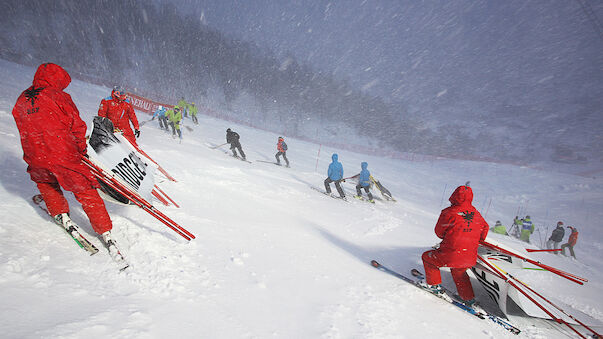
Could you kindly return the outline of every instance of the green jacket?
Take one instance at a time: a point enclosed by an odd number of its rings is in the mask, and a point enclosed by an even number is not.
[[[186,101],[182,99],[178,102],[177,106],[178,106],[182,109],[188,108],[187,107],[188,105]]]
[[[532,219],[527,218],[523,219],[523,223],[521,226],[521,230],[520,239],[526,242],[529,242],[530,236],[534,231],[535,229],[534,225],[531,220]]]
[[[195,106],[191,104],[191,105],[188,106],[188,111],[191,115],[192,116],[196,116],[197,114],[197,110],[196,106]]]
[[[492,230],[493,232],[499,234],[508,235],[506,228],[504,225],[500,224],[493,227]]]

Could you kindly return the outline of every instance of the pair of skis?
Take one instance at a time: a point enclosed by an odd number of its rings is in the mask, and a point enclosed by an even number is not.
[[[332,194],[334,193],[329,193],[321,189],[314,186],[309,186],[310,188],[323,194],[332,198],[340,200],[345,202],[349,202],[348,201],[346,197],[343,197],[343,198],[337,195]]]
[[[272,161],[259,160],[255,160],[256,162],[260,162],[273,164],[278,166],[284,166],[281,163],[276,162]],[[285,167],[289,168],[290,166],[289,165],[285,165],[284,167]]]
[[[63,229],[76,243],[80,247],[92,255],[98,253],[98,248],[83,236],[77,225],[73,224],[68,227],[58,223],[51,214],[45,205],[41,204],[45,201],[40,193],[32,197],[32,202],[43,211],[51,218],[53,222]],[[113,243],[114,249],[108,248],[111,259],[120,266],[119,272],[123,271],[129,267],[128,263],[114,244]]]
[[[447,295],[446,296],[434,293],[430,290],[422,286],[419,282],[423,277],[422,273],[415,269],[411,271],[413,276],[419,279],[419,280],[413,279],[396,272],[374,260],[372,260],[371,265],[383,272],[387,273],[400,279],[426,292],[431,294],[448,303],[482,320],[489,320],[502,327],[506,330],[514,334],[518,334],[522,331],[511,324],[504,319],[495,315],[486,312],[482,310],[478,310],[466,305],[454,297],[453,293],[446,291]]]

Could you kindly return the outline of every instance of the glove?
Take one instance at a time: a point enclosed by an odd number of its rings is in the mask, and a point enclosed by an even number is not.
[[[139,138],[140,134],[140,132],[137,128],[134,133],[135,137],[138,138]]]

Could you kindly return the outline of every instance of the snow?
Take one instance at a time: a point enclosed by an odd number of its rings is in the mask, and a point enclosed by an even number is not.
[[[526,270],[520,278],[543,294],[573,307],[566,311],[586,313],[599,327],[603,319],[603,288],[600,256],[603,246],[599,222],[603,214],[603,179],[582,177],[508,165],[453,160],[406,161],[381,158],[323,147],[315,171],[318,145],[285,137],[291,169],[260,162],[244,163],[206,145],[224,143],[226,127],[237,131],[249,160],[273,160],[278,135],[202,116],[197,126],[184,119],[193,132],[183,129],[184,141],[180,144],[158,128],[156,120],[142,126],[139,145],[179,181],[159,184],[182,208],[155,206],[198,237],[189,243],[140,209],[107,204],[114,226],[113,235],[132,266],[120,274],[104,249],[95,256],[87,256],[29,200],[37,191],[26,172],[16,126],[10,113],[19,93],[30,85],[35,69],[0,61],[0,142],[2,146],[0,174],[0,199],[3,218],[0,222],[0,326],[3,338],[169,338],[458,338],[507,338],[516,337],[494,324],[474,318],[369,265],[372,258],[402,273],[421,266],[420,254],[439,241],[432,229],[453,188],[470,180],[475,194],[474,204],[492,226],[497,219],[508,225],[517,213],[530,214],[538,229],[531,237],[537,245],[546,240],[557,220],[577,227],[580,232],[576,253],[578,260],[547,254],[531,253],[536,260],[589,279],[583,287],[547,272]],[[373,205],[352,199],[347,203],[321,195],[308,186],[321,187],[332,152],[338,153],[347,177],[360,172],[360,161],[367,161],[372,174],[391,191],[398,203],[378,201]],[[89,127],[101,99],[109,93],[109,89],[74,80],[66,91],[70,93]],[[567,338],[568,329],[516,319],[522,326],[521,338]],[[81,225],[86,237],[102,248],[78,202],[67,192],[72,218]],[[488,307],[487,295],[474,279],[476,293]],[[455,290],[448,272],[444,272],[444,284]],[[343,184],[348,196],[352,197],[353,185]],[[140,122],[149,117],[138,114]]]

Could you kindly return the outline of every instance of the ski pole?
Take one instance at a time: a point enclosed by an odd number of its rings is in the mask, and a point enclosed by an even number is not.
[[[529,252],[550,252],[561,251],[561,249],[530,249],[526,248],[526,251]]]
[[[225,143],[215,146],[210,147],[210,148],[215,149],[216,149],[227,144],[228,143]]]
[[[154,185],[154,187],[168,199],[172,204],[178,208],[180,208],[180,206],[165,193],[161,188],[156,185]]]
[[[166,206],[169,206],[169,202],[162,197],[154,188],[151,192],[151,194],[163,204]]]
[[[511,276],[511,275],[500,268],[494,264],[487,261],[479,254],[478,257],[482,263],[486,264],[494,273],[521,293],[529,299],[533,303],[545,312],[551,318],[558,323],[563,323],[582,338],[586,339],[587,338],[583,335],[572,326],[564,320],[555,316],[545,307],[537,301],[525,291],[513,282],[516,281],[522,283]],[[548,301],[541,296],[537,293],[534,293],[546,301]]]
[[[498,246],[492,244],[485,241],[481,241],[480,243],[485,246],[503,253],[514,256],[518,258],[533,264],[565,278],[578,284],[583,285],[583,282],[588,282],[588,280],[586,279],[558,269],[552,267],[533,260],[529,259],[518,254],[502,248]]]
[[[106,175],[103,170],[97,167],[93,164],[86,162],[86,163],[90,168],[95,176],[113,189],[117,191],[126,197],[136,205],[150,214],[170,228],[188,240],[191,240],[191,238],[169,223],[161,218],[140,201],[145,201],[136,193],[131,192],[120,183],[114,178]]]
[[[104,170],[95,164],[89,159],[82,156],[84,162],[92,171],[95,176],[126,197],[135,204],[156,218],[170,228],[188,240],[195,239],[194,235],[173,221],[155,208],[137,193],[128,189],[111,174],[109,174]]]
[[[512,274],[507,273],[510,277],[519,283],[526,288],[531,292],[535,294],[539,297],[547,302],[558,310],[590,331],[599,338],[602,336],[596,332],[588,326],[582,322],[566,312],[561,308],[546,298],[526,284],[520,280],[511,275]]]

